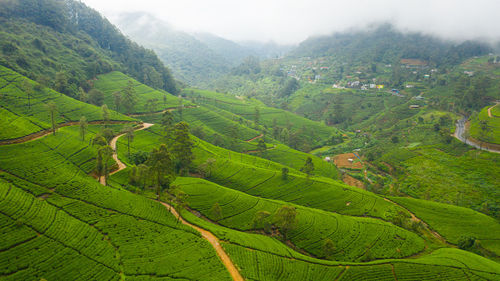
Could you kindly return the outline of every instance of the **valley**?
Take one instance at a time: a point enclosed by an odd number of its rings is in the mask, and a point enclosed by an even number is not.
[[[282,45],[238,43],[210,34],[180,32],[149,13],[127,13],[118,18],[121,30],[83,2],[70,0],[0,1],[0,231],[0,280],[291,280],[500,280],[500,156],[499,152],[500,48],[480,41],[453,42],[415,32],[402,32],[387,23],[375,28],[310,37],[294,47]]]

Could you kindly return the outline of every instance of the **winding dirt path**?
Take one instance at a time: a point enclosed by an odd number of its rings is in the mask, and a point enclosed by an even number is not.
[[[427,230],[437,239],[445,244],[449,245],[448,244],[448,243],[444,237],[443,237],[438,233],[437,232],[430,229],[427,223],[426,223],[422,220],[416,216],[409,210],[403,206],[389,199],[385,198],[383,198],[384,200],[393,204],[406,210],[410,214],[412,222],[413,221],[422,223]]]
[[[111,172],[109,175],[112,175],[126,168],[125,164],[119,160],[116,151],[117,141],[121,136],[125,135],[125,133],[115,136],[110,142],[110,146],[113,150],[113,154],[112,156],[118,166],[118,169]],[[154,125],[155,124],[147,123],[143,123],[141,127],[133,131],[138,131],[146,129]],[[105,177],[101,177],[100,176],[99,181],[102,185],[106,185],[106,181]]]
[[[491,111],[491,109],[492,109],[498,105],[499,103],[500,105],[500,103],[497,102],[495,105],[488,108],[488,116],[491,118],[493,118]]]
[[[24,143],[25,142],[39,139],[48,135],[52,134],[52,129],[48,129],[37,132],[21,137],[13,139],[4,140],[0,140],[0,145],[4,145]],[[89,125],[93,125],[98,124],[98,125],[107,124],[125,124],[138,123],[135,121],[110,121],[106,122],[102,121],[92,121],[88,122]],[[70,122],[69,122],[58,124],[56,130],[62,127],[72,126],[76,126],[79,125],[79,121],[72,121]]]
[[[194,229],[200,233],[204,239],[206,239],[212,246],[221,260],[224,265],[227,269],[231,276],[233,280],[238,281],[245,281],[241,275],[238,270],[222,247],[218,238],[210,232],[188,222],[184,220],[174,208],[170,205],[164,202],[159,202],[166,207],[172,214],[184,224]],[[113,150],[113,158],[117,163],[119,167],[117,170],[113,171],[110,175],[118,172],[126,168],[126,165],[118,159],[116,151],[117,139],[126,134],[121,134],[116,136],[111,140],[110,145]],[[155,125],[150,123],[143,123],[142,127],[134,131],[143,130]],[[104,185],[107,184],[102,176],[99,182]]]
[[[261,133],[261,134],[251,139],[245,141],[247,142],[251,142],[264,136],[265,135]]]
[[[173,207],[168,204],[164,202],[159,202],[163,205],[178,219],[184,224],[194,229],[200,233],[204,239],[206,239],[213,247],[216,251],[219,257],[229,272],[233,280],[238,281],[244,281],[244,280],[240,273],[220,244],[220,242],[218,238],[210,232],[192,224],[184,220]]]

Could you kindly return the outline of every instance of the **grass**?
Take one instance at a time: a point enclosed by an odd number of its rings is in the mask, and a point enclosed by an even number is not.
[[[117,108],[114,100],[113,93],[121,91],[128,86],[128,81],[131,81],[136,95],[136,102],[133,113],[148,113],[151,111],[147,106],[148,100],[156,100],[156,107],[154,111],[160,111],[167,108],[178,107],[180,103],[178,98],[162,90],[158,90],[145,85],[126,75],[118,71],[114,71],[106,74],[98,75],[97,79],[94,83],[94,87],[104,93],[105,95],[104,103],[108,105],[108,107],[122,113],[127,113],[124,105]],[[184,101],[185,106],[191,103]]]
[[[322,245],[326,238],[335,241],[336,252],[331,258],[338,261],[356,261],[385,258],[399,258],[412,255],[424,249],[423,240],[415,234],[390,224],[375,219],[350,217],[299,206],[297,206],[297,225],[289,234],[290,241],[297,247],[317,257],[323,257]],[[256,230],[252,222],[255,215],[258,211],[266,211],[273,214],[282,206],[288,203],[281,201],[268,200],[255,197],[220,186],[201,179],[187,178],[179,178],[173,183],[180,187],[188,196],[189,207],[200,212],[211,220],[216,220],[211,211],[212,206],[217,203],[221,206],[223,215],[218,223],[224,226],[244,231]],[[365,252],[370,252],[370,257],[366,256]]]
[[[498,249],[488,247],[489,242],[497,241],[500,237],[500,224],[494,219],[488,216],[470,209],[456,206],[412,198],[396,197],[391,197],[392,200],[403,206],[411,211],[418,217],[425,221],[433,229],[442,235],[449,243],[457,244],[460,238],[465,235],[473,236],[481,241],[486,243],[484,247],[490,250],[500,256]]]
[[[18,232],[21,238],[11,240],[1,253],[3,262],[2,274],[13,279],[37,279],[41,278],[64,279],[81,273],[82,279],[118,279],[122,276],[136,278],[152,276],[206,280],[228,280],[229,276],[210,245],[189,227],[178,224],[175,218],[160,204],[144,197],[121,190],[103,186],[88,176],[82,165],[94,156],[87,144],[70,135],[75,128],[67,127],[60,134],[25,143],[0,147],[0,166],[3,171],[0,189],[0,212],[3,217],[2,234],[19,221],[28,228]],[[50,263],[46,263],[47,255],[53,255]],[[22,241],[14,246],[13,241]]]
[[[488,110],[492,105],[489,105],[481,110],[478,114],[471,119],[469,131],[472,138],[489,143],[500,144],[500,106],[495,106],[491,111],[493,117],[489,117]],[[481,125],[481,121],[485,121],[488,129],[482,133]]]
[[[24,81],[34,86],[34,82],[17,73],[0,65],[0,112],[2,117],[0,120],[0,140],[14,139],[21,137],[40,131],[51,128],[50,114],[46,104],[52,102],[57,105],[56,108],[55,120],[57,124],[79,121],[82,116],[86,117],[88,121],[93,121],[102,120],[102,110],[98,107],[78,101],[47,88],[34,92],[30,95],[28,104],[28,96],[21,86]],[[133,121],[133,119],[110,110],[110,120],[119,121]]]
[[[322,141],[328,138],[333,134],[337,134],[338,130],[332,127],[328,127],[322,123],[310,120],[300,116],[284,110],[265,106],[263,103],[254,99],[238,99],[236,96],[208,91],[193,89],[185,89],[182,93],[190,98],[194,98],[195,102],[202,104],[211,109],[221,109],[232,113],[238,115],[242,118],[251,121],[255,121],[255,108],[258,108],[260,117],[259,123],[253,126],[259,125],[263,126],[269,130],[275,125],[280,128],[287,128],[291,133],[295,133],[300,138],[305,140],[290,146],[303,150],[309,150],[313,147],[320,145]]]

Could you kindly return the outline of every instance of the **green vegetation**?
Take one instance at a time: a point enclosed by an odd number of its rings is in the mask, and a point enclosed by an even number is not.
[[[175,94],[177,90],[177,86],[169,71],[152,51],[147,50],[128,39],[96,11],[89,8],[83,3],[75,1],[44,0],[43,3],[33,0],[27,1],[8,1],[0,3],[0,36],[1,46],[0,51],[1,57],[0,64],[10,68],[34,80],[43,80],[47,82],[47,86],[53,87],[59,92],[73,97],[77,96],[79,87],[89,90],[89,80],[100,74],[106,73],[114,70],[122,71],[142,82],[156,88],[160,88]]]
[[[80,102],[42,86],[4,67],[0,66],[0,110],[2,118],[0,120],[0,139],[5,140],[18,138],[47,129],[52,127],[51,114],[53,111],[54,123],[59,124],[71,122],[78,122],[83,115],[89,122],[103,120],[100,108]],[[109,111],[109,119],[113,121],[123,121],[130,122],[134,120],[113,111]],[[28,97],[27,92],[22,87],[27,84],[32,85],[32,90]],[[46,104],[53,104],[53,110],[47,107]]]
[[[489,143],[500,144],[500,107],[498,106],[493,107],[491,110],[492,117],[489,117],[488,113],[488,109],[492,107],[492,105],[489,105],[481,110],[478,114],[472,117],[470,123],[469,135],[474,139]]]

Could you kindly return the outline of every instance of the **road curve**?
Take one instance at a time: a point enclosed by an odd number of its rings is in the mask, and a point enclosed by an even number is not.
[[[116,151],[117,141],[121,136],[125,135],[125,133],[115,136],[110,142],[110,146],[113,150],[113,154],[112,156],[113,158],[116,162],[118,166],[118,169],[110,173],[110,175],[114,174],[126,168],[125,164],[119,160]],[[154,125],[155,124],[147,123],[143,123],[141,127],[137,129],[133,130],[136,131],[143,130],[148,128]],[[106,182],[105,177],[101,177],[100,176],[99,181],[101,184],[106,185]]]
[[[500,150],[492,149],[493,148],[484,147],[470,139],[471,138],[465,139],[464,134],[466,130],[466,125],[467,119],[468,118],[464,117],[463,118],[457,121],[456,124],[456,128],[455,132],[453,136],[462,142],[466,144],[474,147],[478,149],[495,153],[500,153]]]
[[[194,229],[200,233],[204,239],[208,241],[212,246],[221,260],[224,265],[227,269],[231,276],[233,280],[238,281],[244,281],[244,280],[240,273],[220,244],[219,239],[214,235],[210,232],[192,224],[184,220],[173,207],[168,204],[164,202],[159,202],[163,205],[178,219],[184,224]],[[113,150],[113,158],[117,163],[119,167],[117,170],[113,171],[110,175],[120,171],[126,168],[125,164],[119,160],[116,151],[116,146],[118,138],[126,134],[121,134],[116,136],[111,140],[110,145]],[[134,131],[143,130],[155,125],[150,123],[143,123],[142,127]],[[106,184],[103,176],[100,180],[100,183],[104,185]]]

